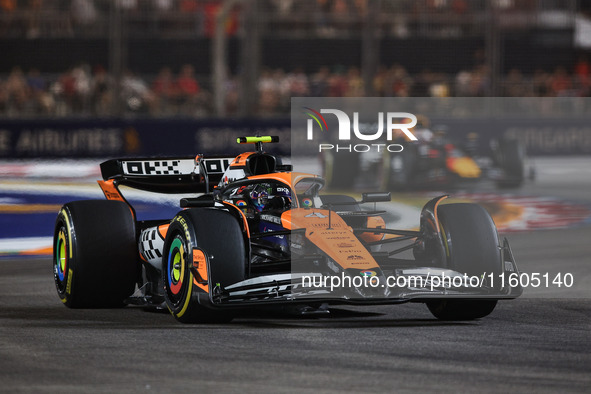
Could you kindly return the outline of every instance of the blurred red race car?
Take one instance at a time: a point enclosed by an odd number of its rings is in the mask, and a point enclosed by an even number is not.
[[[516,139],[503,138],[491,140],[484,152],[479,146],[478,133],[471,133],[461,142],[449,137],[445,128],[441,126],[431,130],[419,125],[414,132],[419,140],[413,142],[402,138],[394,142],[404,147],[401,152],[391,153],[386,150],[360,153],[343,151],[336,152],[330,151],[322,152],[321,159],[328,188],[341,189],[350,188],[352,183],[361,186],[375,186],[385,190],[396,191],[412,189],[455,186],[467,182],[486,179],[494,181],[499,188],[516,188],[521,186],[527,178],[533,179],[535,171],[528,159],[523,145]]]

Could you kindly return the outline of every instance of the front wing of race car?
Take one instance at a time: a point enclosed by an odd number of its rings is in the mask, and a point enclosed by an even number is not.
[[[409,260],[387,257],[387,253],[377,253],[373,255],[380,265],[380,269],[373,273],[355,272],[351,270],[342,271],[337,275],[328,275],[324,272],[315,271],[281,273],[264,275],[238,282],[222,288],[219,284],[209,286],[210,294],[200,294],[205,304],[221,307],[232,307],[268,304],[306,304],[317,303],[340,304],[395,304],[413,301],[422,302],[432,299],[453,298],[476,299],[513,299],[522,295],[522,289],[519,285],[511,286],[508,278],[519,273],[515,260],[507,239],[504,239],[501,248],[502,270],[498,272],[484,272],[480,275],[476,276],[448,269],[423,265],[420,261],[409,262]],[[318,253],[292,260],[292,267],[320,267],[324,264],[330,264],[330,259]]]

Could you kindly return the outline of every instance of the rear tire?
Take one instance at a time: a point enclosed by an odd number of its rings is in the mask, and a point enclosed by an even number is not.
[[[519,140],[513,139],[504,139],[499,142],[498,153],[499,165],[505,174],[505,178],[497,181],[497,188],[516,188],[521,187],[525,179],[525,152],[523,147]]]
[[[54,279],[59,297],[66,306],[73,308],[92,308],[119,307],[123,306],[123,301],[133,293],[139,272],[138,253],[135,235],[135,222],[129,206],[123,202],[102,200],[74,201],[64,205],[58,215],[55,226],[53,246],[53,261]]]
[[[208,208],[195,208],[180,212],[173,220],[168,230],[164,245],[162,273],[166,303],[170,311],[177,320],[183,323],[225,323],[232,320],[232,315],[226,310],[216,309],[208,297],[212,286],[219,284],[222,288],[245,279],[247,256],[242,231],[235,217],[226,211]],[[196,248],[203,252],[208,262],[207,278],[201,278],[207,281],[207,289],[197,283],[190,268],[199,264],[193,259]]]
[[[485,209],[476,204],[462,204],[441,205],[438,210],[438,216],[446,244],[447,267],[451,269],[470,276],[485,277],[492,273],[496,279],[502,271],[502,259],[496,227],[491,217]],[[427,305],[432,314],[439,319],[448,320],[469,320],[484,317],[491,313],[495,307],[497,300],[491,299],[442,299],[428,301]]]

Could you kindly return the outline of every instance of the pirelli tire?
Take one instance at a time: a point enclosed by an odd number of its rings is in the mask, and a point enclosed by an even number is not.
[[[73,201],[62,207],[56,220],[53,244],[53,267],[55,283],[58,295],[63,303],[69,308],[97,308],[120,307],[124,305],[124,300],[133,293],[139,272],[139,266],[136,238],[135,221],[128,205],[118,201],[98,200]]]
[[[451,269],[470,276],[486,277],[491,274],[498,278],[503,268],[502,256],[496,227],[489,213],[483,208],[477,204],[461,203],[455,204],[441,205],[438,209],[438,216],[445,243],[447,266]],[[470,320],[485,317],[493,311],[497,303],[497,299],[439,299],[426,302],[428,307],[435,317],[442,320]]]
[[[165,238],[162,268],[162,274],[166,304],[173,316],[181,323],[223,323],[231,321],[234,316],[226,310],[217,308],[211,303],[210,294],[218,289],[243,280],[246,276],[247,259],[244,236],[237,220],[230,212],[215,208],[194,208],[181,211],[172,221]],[[196,278],[193,272],[197,272],[200,276]]]

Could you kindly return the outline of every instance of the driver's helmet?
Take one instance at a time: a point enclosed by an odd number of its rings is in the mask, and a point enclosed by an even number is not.
[[[264,208],[266,210],[279,210],[283,211],[291,208],[291,192],[288,186],[276,186],[272,188],[272,193],[269,197],[268,202]]]
[[[413,131],[414,135],[418,138],[419,142],[425,143],[431,141],[433,137],[433,133],[430,129],[430,119],[425,116],[420,114],[416,115],[417,121],[416,125],[414,126]]]
[[[433,130],[433,144],[439,146],[444,145],[447,141],[448,143],[446,136],[447,138],[448,127],[444,125],[437,125]]]
[[[250,197],[253,204],[255,208],[258,212],[261,212],[263,208],[267,203],[269,199],[269,194],[268,189],[260,185],[259,185],[250,193]]]
[[[433,131],[436,137],[440,137],[441,138],[446,136],[449,128],[445,125],[437,125],[433,127]]]
[[[423,129],[418,129],[414,130],[414,135],[418,138],[419,142],[430,142],[433,138],[433,132],[430,130],[426,128],[421,128]]]

